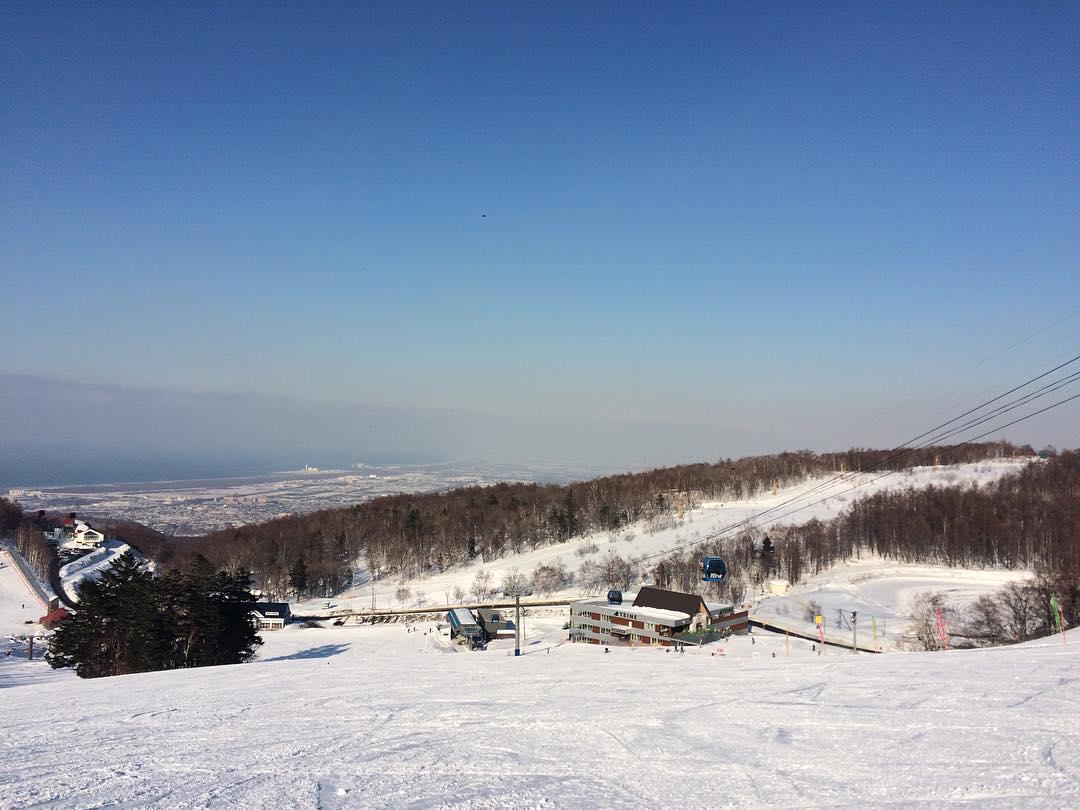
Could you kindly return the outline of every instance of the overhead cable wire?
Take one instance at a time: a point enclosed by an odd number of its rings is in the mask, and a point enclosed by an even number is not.
[[[902,400],[886,410],[862,422],[822,444],[825,448],[838,440],[855,432],[885,416],[896,411],[904,405],[916,400],[925,394],[938,389],[997,358],[1002,356],[1027,343],[1052,331],[1058,326],[1080,315],[1079,307],[1052,322],[1043,328],[1026,336],[947,377],[922,389],[918,392]]]
[[[1080,371],[1053,382],[1012,402],[1003,404],[989,414],[939,434],[937,433],[958,420],[976,412],[1079,360],[1079,355],[1055,367],[904,443],[905,446],[935,433],[929,441],[920,446],[902,448],[860,473],[866,473],[921,449],[925,449],[937,442],[986,423],[1006,413],[1056,391],[1080,378]],[[712,542],[732,532],[749,526],[771,515],[765,523],[770,524],[778,520],[829,500],[842,493],[834,493],[807,504],[803,504],[779,515],[772,515],[776,511],[795,504],[844,482],[844,477],[852,473],[842,473],[782,502],[713,532],[700,539],[640,558],[638,563]],[[993,428],[954,446],[960,447],[970,444],[993,433],[1027,420],[1079,398],[1080,393]],[[890,470],[869,480],[852,486],[848,492],[882,479],[900,470]]]

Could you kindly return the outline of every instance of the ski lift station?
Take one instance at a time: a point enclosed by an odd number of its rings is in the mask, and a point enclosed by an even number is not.
[[[455,608],[449,611],[446,618],[450,625],[450,635],[452,639],[461,636],[470,640],[481,636],[483,631],[472,612],[466,608]]]
[[[636,644],[662,646],[697,645],[717,639],[729,633],[744,633],[748,631],[748,611],[736,612],[731,604],[707,602],[702,596],[643,586],[636,594],[624,596],[618,591],[609,592],[608,596],[581,600],[571,604],[570,640],[596,644]]]
[[[491,640],[506,632],[512,633],[517,629],[508,614],[497,609],[480,608],[474,611],[466,608],[454,608],[447,613],[446,618],[449,624],[449,634],[451,639],[461,638],[467,641],[473,649],[482,649]]]

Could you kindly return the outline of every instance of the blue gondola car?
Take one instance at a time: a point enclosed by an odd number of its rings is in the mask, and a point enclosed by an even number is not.
[[[722,558],[711,556],[705,556],[702,562],[702,577],[703,581],[720,582],[726,578],[727,572],[726,564]]]

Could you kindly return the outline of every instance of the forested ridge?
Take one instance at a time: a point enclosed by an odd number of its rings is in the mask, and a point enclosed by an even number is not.
[[[1080,622],[1080,452],[1067,450],[982,487],[955,485],[882,491],[856,501],[835,518],[749,530],[660,559],[648,569],[651,580],[663,587],[691,590],[700,589],[700,561],[702,553],[722,556],[728,563],[729,577],[719,590],[732,601],[740,601],[748,584],[755,585],[772,576],[781,576],[795,583],[845,560],[867,553],[902,562],[937,563],[956,566],[1034,569],[1038,579],[1024,599],[1034,604],[1031,628],[1014,634],[1013,641],[1033,636],[1052,628],[1048,595],[1054,594],[1070,627]]]
[[[250,570],[257,588],[280,597],[289,592],[289,569],[303,559],[308,593],[328,596],[348,586],[356,559],[363,558],[383,576],[406,577],[445,570],[474,559],[488,560],[599,531],[614,531],[632,523],[683,509],[695,499],[737,500],[843,469],[848,471],[901,469],[907,466],[972,462],[992,456],[1032,453],[1031,449],[995,443],[898,451],[854,449],[843,453],[791,452],[608,476],[568,485],[508,483],[460,488],[449,492],[382,497],[345,509],[326,510],[189,537],[168,537],[131,523],[108,527],[158,563],[162,570],[185,567],[199,554],[219,568]]]
[[[474,560],[491,561],[506,555],[601,531],[613,532],[638,521],[656,519],[687,508],[699,499],[736,500],[840,470],[881,472],[911,466],[973,462],[1000,455],[1032,455],[1032,448],[996,443],[908,451],[862,450],[825,454],[802,451],[614,475],[564,486],[520,483],[468,487],[448,492],[383,497],[345,509],[328,510],[189,537],[168,537],[137,524],[98,524],[133,544],[165,571],[188,569],[200,555],[218,569],[250,571],[255,588],[279,598],[295,590],[296,565],[302,561],[305,593],[328,596],[349,586],[356,561],[364,558],[380,575],[402,578],[444,570]],[[746,587],[774,573],[795,581],[863,552],[903,561],[938,562],[959,565],[1062,569],[1077,565],[1080,530],[1080,456],[1068,450],[986,487],[944,486],[883,492],[858,500],[832,521],[813,520],[739,532],[683,552],[645,561],[615,559],[581,568],[579,585],[593,590],[622,583],[631,572],[644,573],[658,585],[692,590],[699,587],[698,565],[703,552],[723,555],[732,571],[726,595],[738,602]],[[14,503],[0,503],[3,527],[29,549],[40,536]]]

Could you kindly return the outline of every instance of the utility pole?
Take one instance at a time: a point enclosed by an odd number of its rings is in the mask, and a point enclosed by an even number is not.
[[[516,594],[515,599],[515,656],[520,656],[521,652],[520,648],[521,634],[520,603],[520,596]]]

